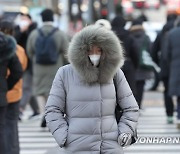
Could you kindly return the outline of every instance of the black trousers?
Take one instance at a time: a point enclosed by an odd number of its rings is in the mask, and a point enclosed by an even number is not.
[[[18,128],[18,124],[19,108],[19,101],[17,102],[8,104],[7,107],[6,118],[5,116],[6,120],[5,126],[6,132],[5,130],[6,138],[6,143],[7,141],[6,148],[6,153],[4,154],[19,154],[20,152],[19,143]]]
[[[178,96],[177,101],[177,111],[178,115],[177,116],[178,120],[180,120],[180,96]]]
[[[164,86],[164,103],[166,110],[167,117],[168,116],[173,116],[174,108],[173,100],[172,97],[168,95],[169,86],[168,85],[168,80],[169,82],[168,78],[164,78],[162,79]]]
[[[5,119],[6,111],[6,106],[4,107],[0,107],[0,152],[1,154],[5,154],[6,152],[5,153],[6,149],[6,141],[5,138],[6,140],[5,129],[5,125],[6,117]]]
[[[139,108],[141,108],[142,102],[144,91],[145,80],[138,80],[137,82],[136,80],[136,85],[137,91],[135,97],[138,104]]]

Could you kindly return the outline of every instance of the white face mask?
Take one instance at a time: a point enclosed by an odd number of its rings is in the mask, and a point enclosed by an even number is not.
[[[92,63],[95,67],[99,65],[101,55],[97,55],[96,54],[92,55],[89,55],[89,57]]]
[[[20,22],[19,25],[22,30],[23,28],[29,26],[29,22],[24,20]]]

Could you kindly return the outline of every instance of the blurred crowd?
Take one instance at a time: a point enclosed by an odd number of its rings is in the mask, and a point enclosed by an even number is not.
[[[28,103],[34,113],[28,118],[31,119],[44,114],[45,106],[54,77],[59,67],[68,64],[68,60],[66,58],[66,52],[71,38],[62,31],[53,25],[53,11],[49,9],[45,9],[41,14],[43,24],[41,28],[33,20],[29,14],[20,13],[14,22],[3,18],[0,21],[0,97],[0,148],[3,154],[19,154],[19,144],[17,123],[21,120]],[[117,16],[111,21],[100,19],[94,23],[98,26],[103,26],[108,29],[114,31],[118,37],[124,49],[125,61],[124,65],[122,69],[136,99],[141,109],[144,91],[145,81],[154,77],[154,71],[158,71],[161,80],[162,80],[164,87],[164,101],[167,117],[167,122],[172,125],[173,121],[173,117],[175,109],[172,97],[177,96],[177,128],[180,129],[180,68],[180,45],[179,41],[180,37],[180,18],[173,14],[167,16],[167,22],[163,27],[162,31],[158,33],[156,40],[151,42],[143,27],[143,22],[148,20],[145,15],[139,17],[133,20],[129,29],[124,29],[127,21],[121,16]],[[42,118],[41,127],[46,127],[46,122],[43,115]],[[51,53],[52,50],[57,52]]]

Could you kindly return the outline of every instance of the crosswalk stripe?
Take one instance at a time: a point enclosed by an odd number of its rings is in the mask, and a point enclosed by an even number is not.
[[[47,154],[47,151],[58,146],[55,140],[47,128],[44,129],[40,128],[40,121],[26,121],[22,123],[19,123],[19,131],[20,141],[21,153],[19,154]],[[141,111],[141,115],[139,119],[138,128],[138,136],[139,138],[146,137],[159,137],[157,138],[164,137],[175,137],[179,137],[180,139],[180,131],[176,129],[176,125],[174,124],[167,124],[166,119],[165,111],[163,107],[161,108],[148,108]],[[180,148],[179,144],[161,144],[153,143],[155,144],[142,143],[138,142],[132,146],[128,147],[124,149],[125,153],[126,154],[179,154]],[[63,154],[63,152],[59,150],[59,154]],[[174,115],[174,117],[174,122],[176,119]]]
[[[158,134],[158,131],[156,134],[144,133],[145,134],[139,133],[138,132],[138,136],[141,137],[180,137],[180,134],[173,134],[169,133],[163,134]]]
[[[138,127],[138,129],[164,129],[162,128],[171,129],[176,129],[176,126],[171,124],[167,125],[168,124],[160,125],[147,125],[139,124]]]
[[[21,150],[20,154],[44,154],[48,151],[45,150]]]
[[[130,152],[125,152],[125,154],[152,154],[152,152],[147,152],[149,151],[138,153],[140,152],[128,151]],[[154,154],[179,154],[179,152],[157,152]]]
[[[176,134],[180,132],[176,129],[168,129],[162,128],[164,129],[137,129],[140,131],[138,131],[140,134],[145,133],[153,134],[151,133],[155,134],[159,133],[157,134],[161,134],[164,133],[162,134],[167,133],[175,134],[176,132]]]
[[[26,120],[27,121],[20,122],[18,125],[19,129],[19,133],[20,149],[20,154],[46,154],[48,150],[53,149],[51,148],[57,147],[57,144],[55,140],[52,136],[48,129],[49,128],[41,128],[40,125],[40,120],[33,121],[29,120],[30,121]]]
[[[167,153],[167,151],[171,152],[176,151],[178,150],[179,152],[180,148],[179,144],[175,145],[166,145],[168,144],[162,145],[163,144],[159,145],[155,145],[153,144],[149,145],[145,145],[141,144],[142,145],[135,145],[131,146],[124,151],[129,151],[131,150],[135,152],[136,151],[144,151],[148,149],[153,152],[161,152],[166,151]]]
[[[24,132],[28,132],[26,131],[31,132],[47,132],[49,131],[45,129],[43,130],[39,127],[35,127],[31,128],[28,127],[24,128],[20,128],[19,131]]]
[[[24,138],[20,138],[20,142],[25,143],[29,143],[34,142],[36,143],[41,142],[39,143],[45,142],[43,143],[55,142],[55,139],[51,137],[52,138],[36,138],[30,137],[26,138],[22,137]]]
[[[141,115],[139,119],[138,128],[138,137],[141,138],[145,137],[165,138],[171,137],[172,138],[179,138],[180,140],[180,131],[178,130],[177,129],[175,124],[167,124],[165,112],[165,110],[162,106],[162,108],[148,108],[142,111],[141,110]],[[179,144],[174,144],[170,143],[164,144],[159,144],[141,143],[137,142],[137,143],[131,146],[124,149],[125,153],[126,154],[178,154],[180,150],[180,148]],[[176,119],[174,115],[174,122],[176,122]]]
[[[51,137],[52,135],[50,133],[42,132],[20,132],[19,135],[21,137]]]
[[[53,143],[50,142],[48,143],[21,143],[21,146],[19,146],[23,149],[30,148],[34,147],[32,148],[34,149],[38,148],[36,149],[42,149],[46,147],[47,148],[49,148],[57,146],[57,143],[51,142]]]

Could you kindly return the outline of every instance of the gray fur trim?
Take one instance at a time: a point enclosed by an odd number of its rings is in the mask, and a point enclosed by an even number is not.
[[[2,62],[11,58],[16,52],[16,42],[14,38],[8,35],[3,34],[5,33],[0,32],[0,34],[3,39],[4,40],[2,40],[4,44],[5,45],[1,46],[0,51],[0,62]]]
[[[87,27],[86,27],[74,36],[69,46],[68,53],[68,59],[77,72],[81,75],[85,82],[90,83],[98,82],[101,83],[108,83],[114,76],[118,69],[122,66],[124,62],[123,49],[119,40],[113,32],[102,27],[92,25]],[[99,47],[103,50],[103,52],[101,56],[100,63],[99,67],[94,67],[91,63],[88,56],[88,52],[91,47],[91,46],[95,45]]]

